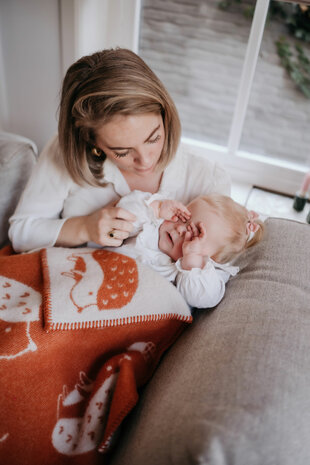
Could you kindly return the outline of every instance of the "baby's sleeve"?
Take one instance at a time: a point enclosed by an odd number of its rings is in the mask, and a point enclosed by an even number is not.
[[[137,235],[138,232],[142,230],[144,224],[149,223],[161,223],[155,216],[153,210],[150,205],[151,202],[158,199],[158,195],[136,190],[135,190],[120,199],[116,206],[120,207],[133,213],[136,217],[136,221],[133,223],[134,229],[130,234],[131,237]]]
[[[212,261],[208,260],[204,268],[194,268],[191,270],[186,270],[182,269],[180,259],[175,263],[178,271],[176,279],[176,287],[191,307],[200,308],[211,308],[217,305],[223,298],[225,291],[225,285],[231,274],[227,271],[222,269],[218,269],[213,265]]]

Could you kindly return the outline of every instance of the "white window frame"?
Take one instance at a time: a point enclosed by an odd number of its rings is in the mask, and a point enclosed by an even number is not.
[[[310,169],[305,166],[266,156],[240,150],[240,142],[242,135],[246,113],[265,25],[270,0],[257,0],[248,42],[232,120],[227,147],[183,137],[181,143],[187,151],[223,163],[230,173],[233,180],[287,194],[294,195],[300,185],[305,173]],[[129,48],[138,53],[138,49],[140,26],[141,0],[60,0],[60,5],[62,48],[62,60],[64,73],[70,63],[82,55],[104,48],[120,46]]]

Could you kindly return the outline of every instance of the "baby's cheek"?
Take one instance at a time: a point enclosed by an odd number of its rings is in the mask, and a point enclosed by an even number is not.
[[[175,256],[175,261],[176,261],[181,258],[183,257],[183,243],[185,242],[180,242],[175,248],[174,254]]]

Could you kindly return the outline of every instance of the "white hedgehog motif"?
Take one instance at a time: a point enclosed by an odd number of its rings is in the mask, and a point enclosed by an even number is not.
[[[31,322],[39,320],[39,311],[42,300],[41,294],[30,287],[18,281],[1,276],[0,277],[0,320],[13,324],[18,323],[26,323],[26,338],[28,342],[28,345],[15,354],[0,354],[0,359],[13,359],[22,355],[28,352],[37,350],[37,347],[30,335],[30,328]],[[12,329],[12,327],[9,323],[5,330],[8,336]]]
[[[58,399],[58,410],[57,414],[58,420],[52,432],[52,443],[54,447],[59,453],[70,456],[77,455],[88,452],[95,449],[101,441],[111,399],[118,377],[118,367],[116,372],[112,365],[107,365],[105,369],[109,375],[102,384],[88,404],[83,417],[65,418],[61,418],[61,410],[66,407],[71,407],[85,401],[90,395],[93,387],[93,383],[82,371],[80,374],[80,381],[69,394],[66,387],[64,386],[63,392]],[[139,351],[145,360],[150,360],[155,350],[155,345],[151,342],[136,342],[128,347],[126,351]],[[126,354],[122,357],[131,360],[130,355]]]

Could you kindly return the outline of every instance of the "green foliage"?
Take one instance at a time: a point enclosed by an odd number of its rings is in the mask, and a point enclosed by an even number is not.
[[[283,36],[276,42],[277,50],[281,63],[297,86],[303,93],[307,98],[310,98],[310,61],[306,55],[305,56],[304,50],[300,44],[295,44],[295,53],[292,52],[291,46]]]
[[[225,11],[229,9],[233,6],[233,4],[241,5],[242,1],[243,0],[221,0],[218,5],[218,6],[220,9]],[[256,5],[242,5],[242,11],[245,17],[249,18],[253,17],[255,6]]]
[[[310,42],[310,7],[304,6],[294,5],[294,9],[293,14],[287,16],[286,20],[286,24],[291,35],[298,39],[306,42]]]
[[[282,3],[278,1],[271,0],[267,17],[267,21],[276,21],[284,23],[288,31],[289,35],[300,41],[295,43],[292,52],[292,47],[284,37],[280,37],[275,43],[280,61],[299,90],[308,98],[310,98],[310,61],[300,43],[303,42],[310,43],[310,6],[286,3]],[[248,18],[252,18],[254,13],[254,5],[250,4],[242,5],[242,0],[222,0],[218,5],[221,10],[228,10],[234,4],[239,4],[239,10],[241,8],[243,15]]]

